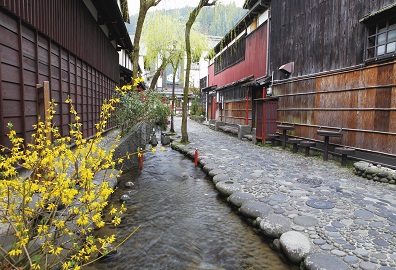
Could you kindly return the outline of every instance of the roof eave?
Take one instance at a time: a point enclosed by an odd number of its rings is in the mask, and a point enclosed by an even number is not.
[[[122,16],[121,12],[117,3],[115,0],[97,0],[92,2],[103,20],[109,29],[110,33],[114,38],[117,44],[119,49],[124,49],[132,51],[133,50],[133,46]]]
[[[235,37],[242,33],[246,28],[246,26],[251,24],[256,16],[269,8],[271,0],[258,0],[250,9],[248,13],[234,26],[234,28],[229,31],[223,38],[214,48],[215,53],[216,53],[220,52],[223,46],[223,44],[227,44],[232,41]],[[247,1],[244,6],[245,10],[246,3],[252,1]]]

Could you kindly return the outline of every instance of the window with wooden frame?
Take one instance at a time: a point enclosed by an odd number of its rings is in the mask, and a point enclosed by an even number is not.
[[[371,13],[362,18],[361,22],[365,23],[367,31],[366,50],[365,57],[366,61],[380,60],[390,58],[394,58],[396,55],[396,3],[386,6],[379,10]]]
[[[390,56],[394,56],[396,52],[396,17],[391,19],[390,19],[368,27],[368,38],[367,55],[367,59],[383,57]]]
[[[216,57],[214,61],[214,71],[215,75],[236,64],[244,60],[245,58],[246,41],[246,37],[245,35],[242,37],[225,50],[222,54]]]

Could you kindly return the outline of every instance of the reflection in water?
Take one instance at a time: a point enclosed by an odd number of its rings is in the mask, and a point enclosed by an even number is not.
[[[259,235],[237,215],[232,210],[218,195],[210,181],[200,169],[195,167],[193,162],[177,152],[167,148],[164,152],[158,151],[154,154],[146,153],[144,157],[144,165],[142,171],[137,170],[123,175],[118,189],[113,195],[111,204],[119,204],[119,198],[124,194],[128,194],[132,198],[127,204],[128,211],[123,219],[122,224],[116,227],[107,227],[98,233],[117,234],[117,240],[121,241],[131,233],[136,226],[141,226],[139,230],[122,245],[118,249],[119,255],[112,260],[91,265],[84,269],[239,269],[299,269],[294,266],[287,266],[263,241]],[[124,187],[127,181],[131,181],[135,184],[130,188]]]

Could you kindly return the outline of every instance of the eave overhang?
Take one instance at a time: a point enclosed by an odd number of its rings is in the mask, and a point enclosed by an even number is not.
[[[262,13],[270,7],[271,0],[251,0],[244,3],[244,8],[249,10],[245,16],[234,26],[234,28],[229,31],[218,44],[214,47],[214,51],[216,54],[220,52],[225,45],[230,43],[234,38],[246,30],[247,26],[251,24],[258,15]]]
[[[220,91],[225,90],[228,88],[250,82],[254,80],[254,75],[251,75],[249,76],[236,81],[222,86],[216,89],[216,91]]]
[[[96,9],[97,9],[99,18],[98,19],[100,24],[104,24],[109,28],[111,38],[114,38],[117,44],[117,49],[123,49],[131,51],[133,50],[133,46],[122,16],[121,12],[117,3],[117,1],[113,0],[94,0],[92,2]]]
[[[390,16],[395,14],[396,12],[396,3],[392,3],[394,4],[391,4],[382,8],[382,9],[372,12],[371,13],[366,15],[361,19],[358,21],[364,23],[369,23],[374,21],[378,21],[382,20],[382,18]]]
[[[209,86],[201,89],[202,92],[209,92],[215,90],[216,90],[217,86],[218,85],[213,85],[215,86]]]

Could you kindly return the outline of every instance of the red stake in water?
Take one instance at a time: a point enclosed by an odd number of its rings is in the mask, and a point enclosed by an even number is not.
[[[141,170],[143,167],[143,153],[142,148],[140,148],[139,153],[139,166]]]
[[[196,147],[195,152],[195,157],[194,159],[195,167],[199,166],[198,165],[198,150]]]

